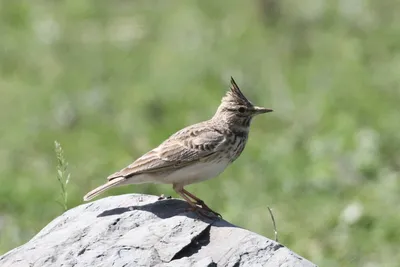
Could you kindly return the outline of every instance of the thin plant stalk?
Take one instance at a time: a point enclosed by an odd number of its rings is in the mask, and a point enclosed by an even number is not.
[[[57,201],[66,211],[68,208],[67,204],[68,202],[68,196],[67,187],[70,180],[70,174],[68,171],[68,163],[65,159],[64,156],[64,152],[59,142],[56,141],[54,142],[55,146],[55,150],[57,158],[57,179],[59,183],[61,191],[61,201]]]

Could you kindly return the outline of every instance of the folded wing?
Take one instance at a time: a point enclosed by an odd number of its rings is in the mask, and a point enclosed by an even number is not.
[[[123,177],[127,178],[138,174],[162,171],[167,171],[171,169],[178,169],[195,162],[211,156],[220,150],[225,140],[224,134],[205,127],[198,128],[194,125],[180,131],[173,135],[159,146],[145,154],[124,169],[109,176],[108,179],[110,181],[118,177]]]

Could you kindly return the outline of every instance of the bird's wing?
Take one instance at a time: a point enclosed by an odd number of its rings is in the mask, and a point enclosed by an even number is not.
[[[125,168],[109,176],[108,181],[118,177],[128,177],[139,174],[161,171],[166,171],[172,168],[178,169],[194,162],[199,161],[205,158],[212,155],[221,149],[221,146],[226,140],[225,136],[221,133],[209,128],[199,128],[191,126],[182,130],[173,135],[159,146],[145,154],[141,157]]]

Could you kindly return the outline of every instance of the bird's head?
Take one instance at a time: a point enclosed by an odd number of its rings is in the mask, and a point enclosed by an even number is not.
[[[221,103],[214,117],[214,118],[219,119],[226,119],[230,121],[242,124],[246,124],[250,125],[251,120],[254,116],[265,113],[274,111],[268,108],[260,107],[254,105],[245,97],[232,77],[231,78],[231,83],[230,88],[224,97],[222,98]]]

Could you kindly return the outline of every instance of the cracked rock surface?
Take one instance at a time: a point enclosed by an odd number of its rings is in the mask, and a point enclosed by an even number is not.
[[[307,267],[316,266],[288,249],[279,243],[244,229],[235,226],[221,219],[200,219],[195,213],[188,211],[188,206],[183,200],[171,199],[157,201],[157,196],[130,194],[105,198],[73,208],[52,221],[27,243],[14,249],[0,257],[0,266],[15,267],[42,267],[73,266],[77,267],[102,266],[126,267],[131,266],[229,266],[233,267],[244,266],[266,266]]]

